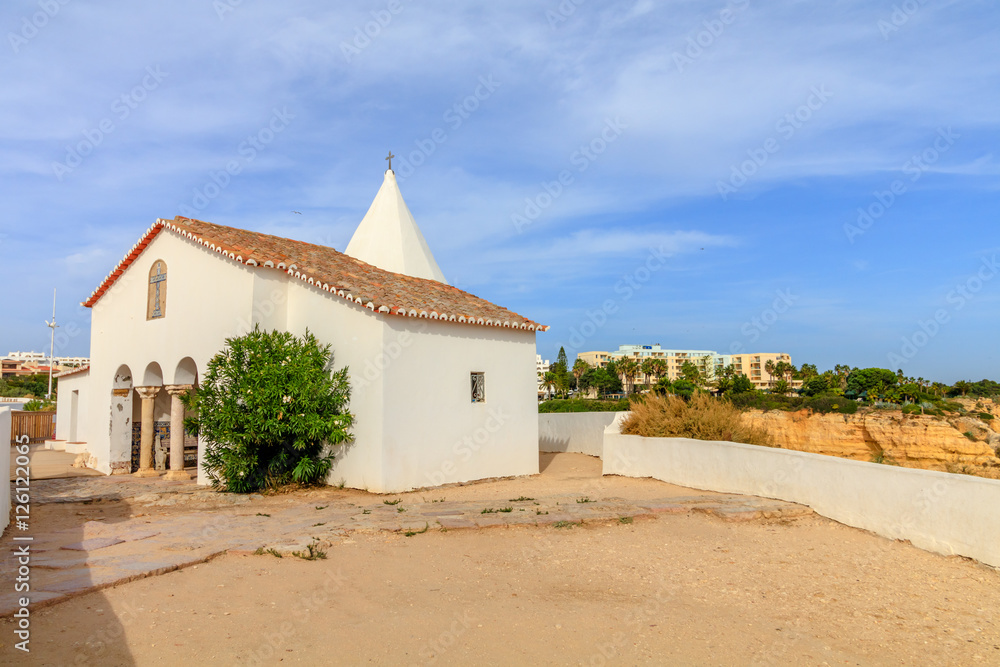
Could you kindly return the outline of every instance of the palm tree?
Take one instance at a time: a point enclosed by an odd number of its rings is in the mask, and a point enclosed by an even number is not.
[[[647,358],[640,363],[640,372],[644,375],[645,385],[650,386],[650,377],[655,375],[655,360],[651,358]]]
[[[546,389],[550,398],[557,383],[557,375],[553,372],[549,371],[544,374],[543,379],[543,385]]]
[[[626,388],[626,393],[631,393],[634,383],[635,378],[639,370],[639,364],[633,358],[625,357],[618,362],[618,369],[625,380]]]
[[[571,373],[575,377],[578,389],[579,387],[580,378],[592,367],[588,363],[581,359],[577,358],[574,363]]]
[[[768,373],[769,377],[769,386],[773,386],[775,381],[774,377],[776,372],[776,365],[774,361],[769,359],[765,362],[764,369]]]
[[[652,359],[650,364],[654,378],[654,382],[658,382],[661,377],[665,376],[668,372],[668,367],[667,362],[663,359]]]

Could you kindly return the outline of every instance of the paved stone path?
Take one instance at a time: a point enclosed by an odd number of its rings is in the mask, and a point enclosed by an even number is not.
[[[17,608],[13,582],[17,569],[13,550],[26,543],[12,541],[15,536],[31,535],[31,604],[33,608],[93,590],[200,563],[227,551],[273,550],[279,554],[306,553],[310,544],[325,549],[355,531],[391,531],[414,536],[428,530],[474,529],[525,524],[567,529],[585,522],[629,521],[634,517],[703,512],[728,521],[788,520],[812,514],[809,508],[785,502],[747,496],[691,492],[693,495],[636,500],[576,492],[496,501],[454,501],[421,497],[435,494],[420,492],[387,496],[329,488],[269,496],[221,494],[188,482],[103,476],[40,481],[31,483],[32,515],[47,513],[62,528],[45,531],[45,519],[34,518],[27,534],[10,526],[0,544],[5,561],[0,592],[0,616],[9,615]],[[78,522],[66,520],[68,516],[83,516]]]

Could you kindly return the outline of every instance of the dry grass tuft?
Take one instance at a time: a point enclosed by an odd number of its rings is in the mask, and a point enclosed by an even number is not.
[[[631,413],[622,424],[621,433],[649,437],[680,437],[703,440],[735,442],[765,446],[774,446],[771,436],[763,429],[747,426],[742,420],[741,411],[727,401],[715,399],[705,393],[695,393],[689,403],[675,396],[660,397],[647,395],[643,401],[636,401],[631,406]]]

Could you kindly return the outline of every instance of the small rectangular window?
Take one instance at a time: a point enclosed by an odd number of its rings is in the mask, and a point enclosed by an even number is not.
[[[485,402],[485,374],[482,372],[471,372],[471,399],[473,403]]]

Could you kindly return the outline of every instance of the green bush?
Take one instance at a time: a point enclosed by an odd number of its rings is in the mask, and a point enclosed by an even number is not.
[[[224,349],[209,362],[202,386],[195,395],[185,400],[196,414],[185,425],[208,441],[203,465],[214,487],[235,493],[248,493],[294,482],[306,485],[322,483],[332,467],[333,455],[326,453],[326,447],[349,440],[353,417],[347,410],[350,392],[346,368],[331,373],[333,361],[329,345],[321,346],[310,332],[299,339],[287,332],[263,332],[256,328],[242,337],[227,339]]]
[[[904,414],[912,414],[916,415],[923,414],[923,411],[920,405],[914,404],[903,405],[902,412]]]
[[[23,407],[24,411],[40,412],[47,411],[56,411],[56,404],[52,401],[44,399],[41,400],[33,399],[26,402]]]
[[[989,421],[995,418],[991,413],[985,412],[980,412],[979,414],[979,418],[985,421]]]
[[[858,404],[853,400],[845,398],[841,396],[817,396],[803,402],[802,407],[809,409],[817,413],[825,414],[834,412],[844,414],[853,414],[857,412]]]
[[[542,414],[547,413],[590,412],[628,411],[630,407],[628,399],[612,400],[576,399],[557,400],[546,401],[538,405],[538,413]]]

